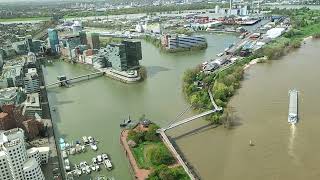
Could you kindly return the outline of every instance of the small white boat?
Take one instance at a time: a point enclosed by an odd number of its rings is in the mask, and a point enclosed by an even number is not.
[[[66,150],[62,151],[62,155],[63,159],[67,158],[68,156],[66,151],[64,151]]]
[[[103,162],[102,156],[100,155],[98,155],[97,158],[97,163],[100,164]]]
[[[85,144],[88,144],[89,142],[87,137],[85,136],[83,136],[82,139]]]
[[[85,146],[81,146],[82,153],[83,151],[84,153],[86,149]]]
[[[254,142],[253,144],[252,140],[250,140],[249,143],[250,146],[254,146]]]
[[[220,53],[216,54],[216,56],[220,57],[224,55],[224,53]]]
[[[100,166],[96,164],[95,166],[97,171],[100,171]]]
[[[92,136],[88,136],[89,143],[94,143],[94,138]]]
[[[86,166],[85,170],[86,168],[86,174],[90,174],[91,172],[90,167],[88,166]]]
[[[90,166],[92,171],[96,171],[96,167],[97,166],[94,165]]]
[[[70,163],[68,159],[65,159],[64,162],[66,171],[69,172],[71,170]]]
[[[112,170],[113,166],[112,168],[112,164],[110,160],[108,159],[104,161],[104,164],[105,166],[108,170]]]
[[[76,153],[79,153],[81,150],[81,146],[78,144],[76,144],[75,149]]]
[[[71,155],[74,155],[76,153],[76,149],[74,148],[70,148],[70,150],[69,150]]]
[[[102,159],[105,160],[109,159],[107,154],[103,153],[105,154],[102,154]]]
[[[92,163],[95,164],[97,163],[97,158],[95,157],[92,158]]]
[[[92,150],[97,151],[98,148],[96,144],[92,143],[91,142],[90,146]]]
[[[79,169],[75,169],[74,173],[76,176],[80,176],[82,173],[83,172]]]

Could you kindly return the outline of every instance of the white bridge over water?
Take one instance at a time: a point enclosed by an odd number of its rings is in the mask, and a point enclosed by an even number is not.
[[[93,73],[87,74],[75,77],[64,79],[66,80],[58,80],[55,82],[49,83],[45,85],[45,87],[56,86],[54,85],[66,86],[71,83],[78,82],[83,80],[87,80],[97,77],[99,77],[105,74],[105,72],[95,72]]]
[[[186,173],[187,173],[191,180],[193,180],[197,179],[194,174],[187,165],[180,155],[176,150],[168,137],[165,133],[165,131],[170,130],[177,127],[187,123],[191,122],[195,120],[206,116],[219,111],[222,111],[222,108],[217,106],[215,102],[212,94],[209,87],[209,89],[208,91],[210,98],[211,102],[213,105],[213,109],[199,114],[182,120],[174,123],[172,122],[170,122],[170,123],[167,127],[158,129],[157,131],[160,135],[163,141],[167,147],[168,147],[175,157],[177,159],[184,169]],[[185,111],[184,111],[177,116],[177,120],[178,119],[184,115],[192,106],[191,104]]]

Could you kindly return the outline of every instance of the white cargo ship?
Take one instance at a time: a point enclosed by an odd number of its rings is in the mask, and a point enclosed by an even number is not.
[[[288,122],[292,124],[296,124],[298,121],[298,91],[294,89],[293,90],[289,90],[289,107]]]

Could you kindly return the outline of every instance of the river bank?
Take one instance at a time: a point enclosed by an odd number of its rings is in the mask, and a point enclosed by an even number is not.
[[[116,179],[127,180],[133,179],[130,173],[130,167],[122,148],[119,144],[119,134],[121,131],[119,125],[129,115],[133,117],[138,117],[144,114],[155,121],[159,126],[164,127],[183,110],[189,106],[185,100],[182,91],[182,79],[184,71],[188,68],[193,67],[200,63],[205,59],[210,59],[212,54],[216,54],[224,50],[226,46],[239,40],[236,36],[221,34],[217,35],[204,34],[208,42],[208,49],[203,51],[179,53],[179,56],[172,54],[163,53],[151,44],[142,40],[143,59],[140,64],[145,67],[148,78],[140,83],[134,84],[126,84],[104,77],[97,78],[75,84],[69,88],[54,87],[48,88],[48,97],[51,108],[55,107],[56,111],[52,114],[52,118],[57,136],[66,139],[76,139],[85,135],[90,135],[100,140],[98,153],[106,152],[110,154],[115,167],[114,171],[102,173],[108,177],[112,176]],[[46,82],[56,82],[56,77],[63,74],[69,77],[74,77],[92,72],[90,68],[81,64],[72,64],[61,61],[54,61],[52,65],[48,65],[44,71]],[[70,162],[78,163],[84,160],[90,160],[95,154],[90,151],[81,155],[71,156]],[[88,180],[85,178],[95,178],[96,174],[89,176],[83,176],[79,179]],[[186,118],[195,114],[191,111],[185,114]],[[185,159],[190,158],[189,154]]]
[[[210,105],[208,107],[209,97],[205,95],[205,94],[208,89],[212,91],[215,96],[215,100],[219,106],[226,108],[230,99],[235,93],[240,86],[244,74],[243,70],[258,62],[261,57],[267,57],[262,61],[277,59],[281,58],[294,50],[300,48],[304,39],[313,35],[318,35],[320,32],[320,23],[314,20],[306,26],[304,23],[299,24],[294,19],[295,15],[300,13],[309,14],[317,13],[320,14],[320,11],[307,10],[305,13],[304,8],[300,10],[282,12],[282,15],[290,14],[291,18],[291,25],[290,30],[286,32],[282,35],[251,54],[250,56],[242,58],[242,60],[235,63],[226,70],[222,71],[218,71],[215,73],[205,74],[200,66],[185,72],[183,90],[187,99],[197,111],[203,111],[212,108]],[[228,110],[223,113],[212,115],[206,119],[217,124],[224,124],[227,120],[229,114]],[[202,88],[196,85],[196,84],[203,84]],[[303,20],[307,22],[307,19]]]
[[[223,126],[212,128],[204,122],[194,122],[182,129],[178,129],[170,133],[171,137],[175,140],[182,151],[188,157],[188,161],[197,169],[203,180],[209,180],[213,177],[220,180],[234,180],[241,179],[252,180],[287,179],[298,180],[305,179],[316,180],[320,177],[317,168],[317,164],[320,157],[316,152],[320,148],[318,143],[314,143],[319,133],[315,127],[319,127],[317,104],[320,98],[317,93],[320,87],[314,83],[320,75],[318,69],[319,61],[318,61],[320,41],[310,39],[298,49],[284,56],[278,60],[270,61],[267,63],[259,63],[247,69],[244,74],[244,81],[241,82],[241,86],[227,104],[234,109],[232,117],[234,124],[230,130],[226,130]],[[288,124],[288,104],[289,102],[288,91],[293,88],[299,89],[299,111],[300,121],[296,126],[292,127]],[[213,162],[208,170],[208,164],[203,163],[204,161]],[[252,147],[249,144],[251,139],[256,146]]]

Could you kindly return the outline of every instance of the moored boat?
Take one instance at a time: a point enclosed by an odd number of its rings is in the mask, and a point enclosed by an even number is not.
[[[91,142],[90,146],[92,150],[97,151],[98,148],[96,144],[92,143]]]
[[[112,170],[113,167],[111,162],[108,158],[107,160],[103,160],[105,161],[103,162],[107,170]]]

